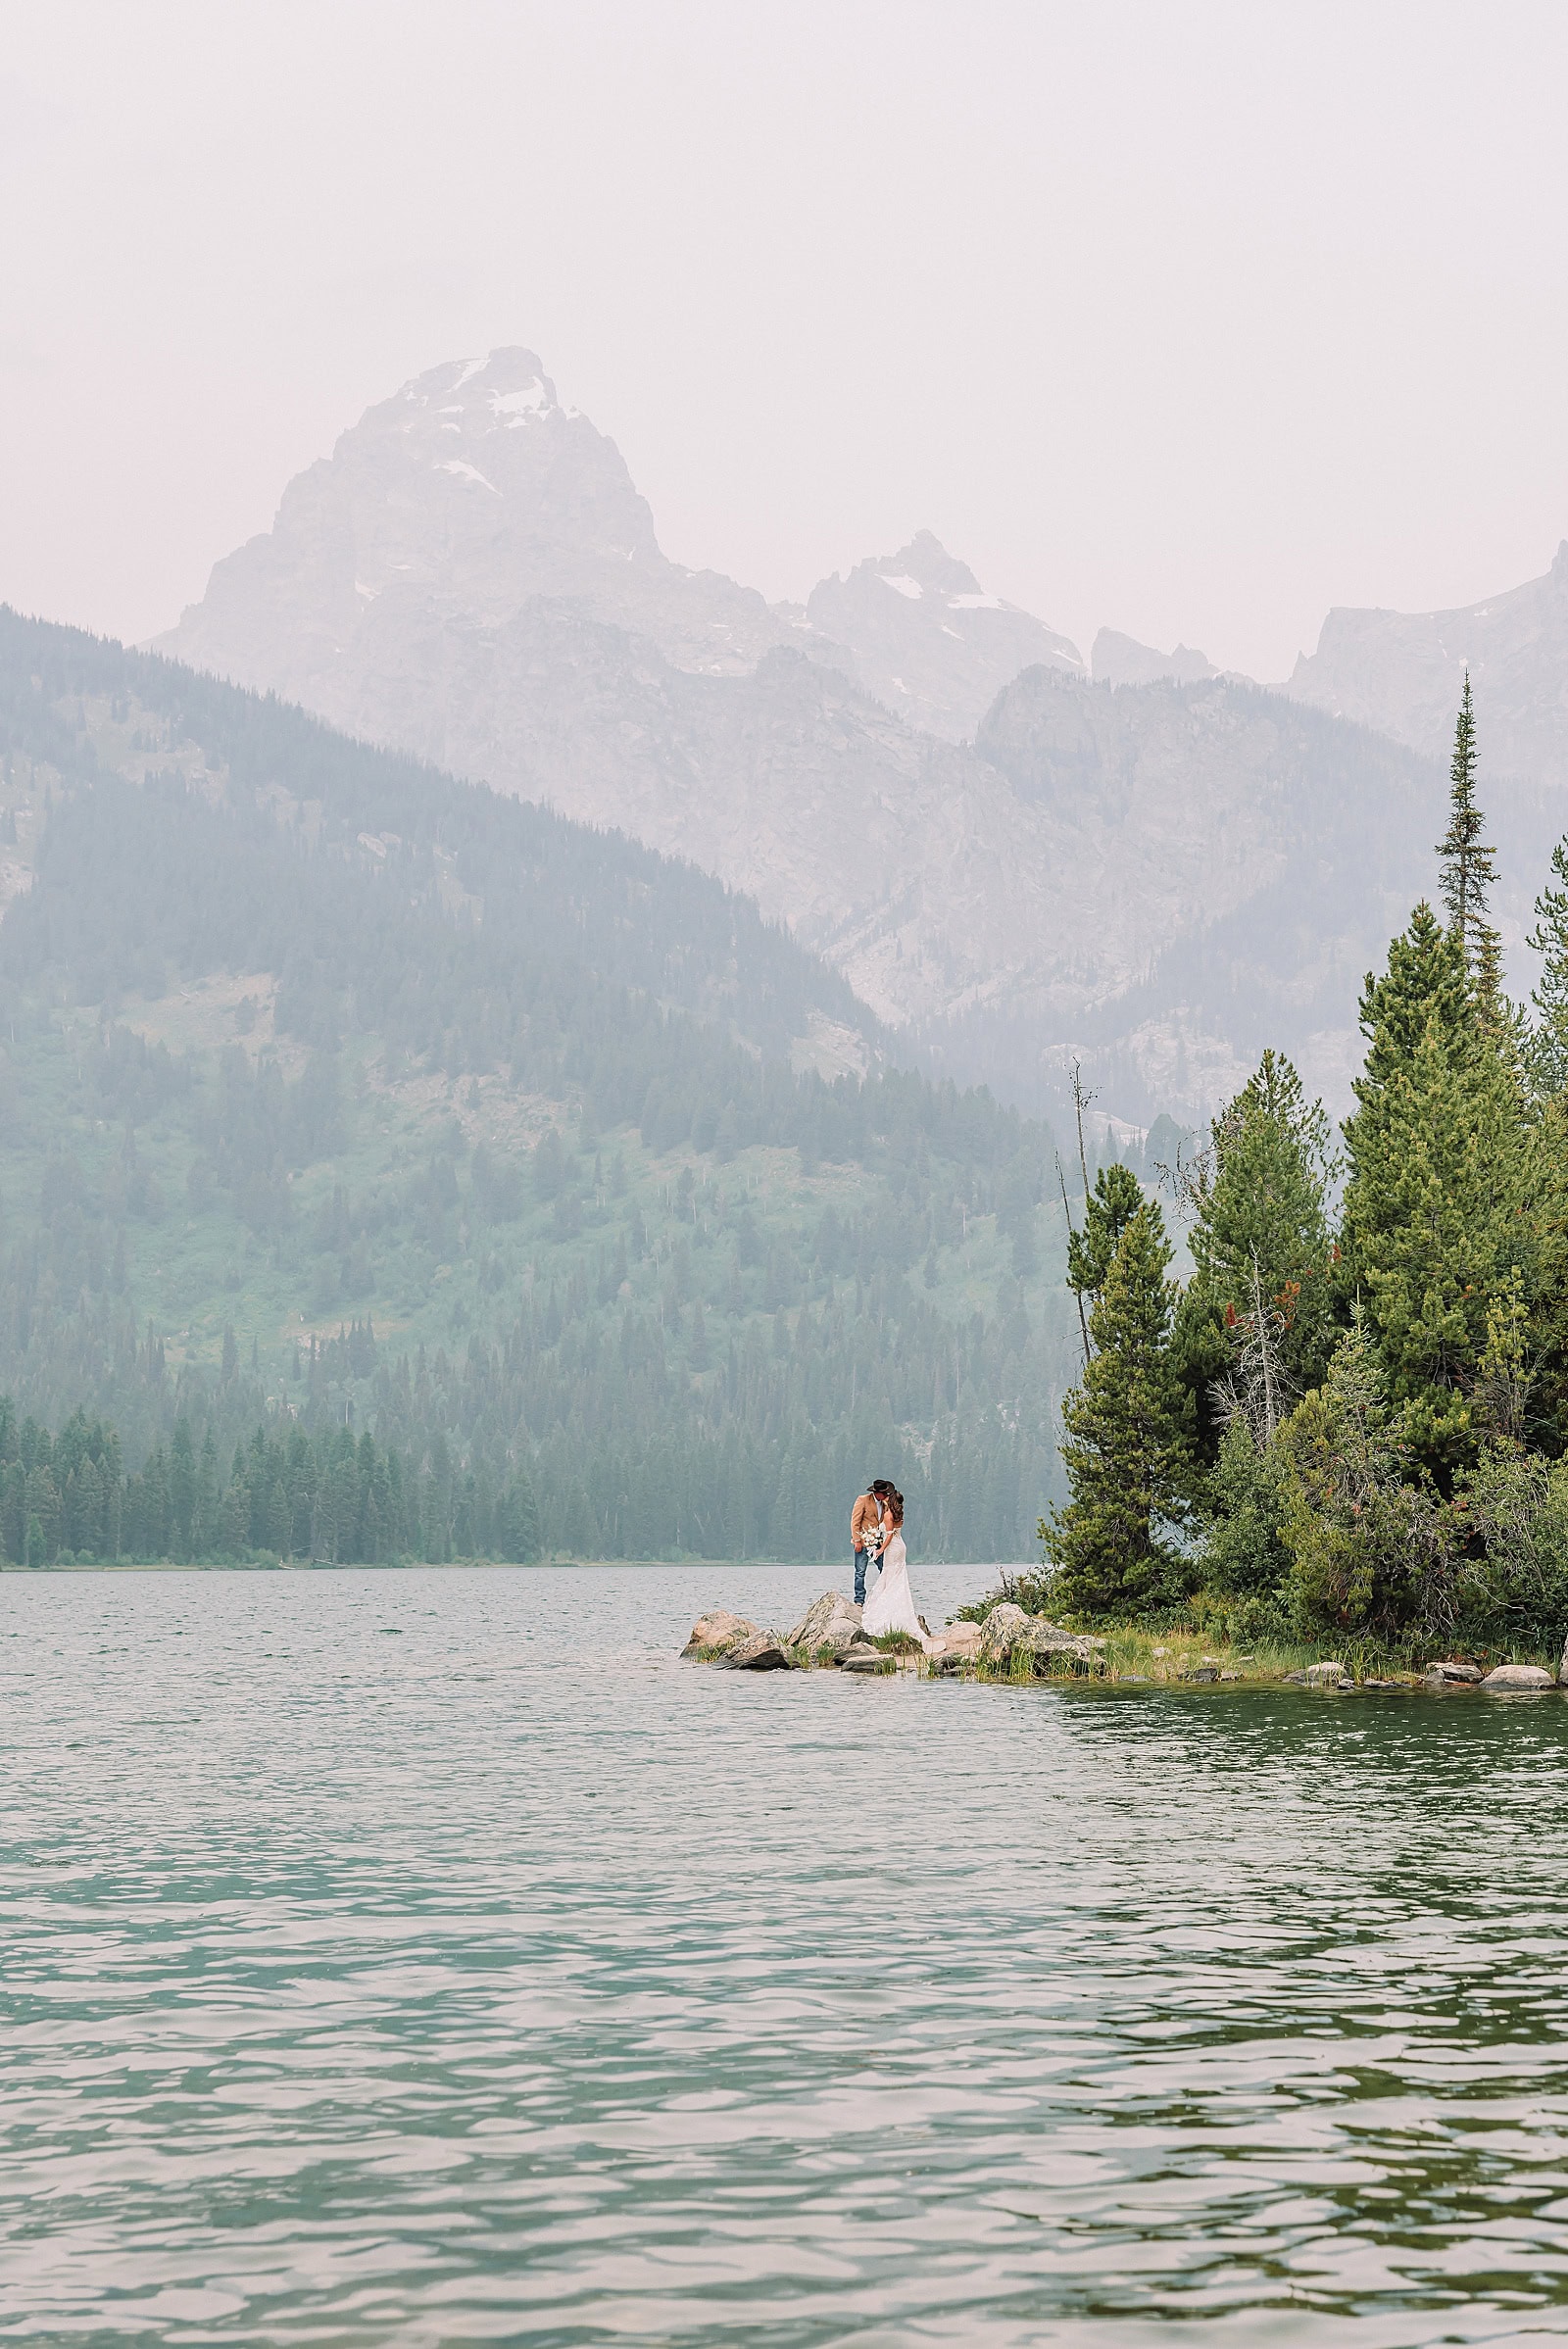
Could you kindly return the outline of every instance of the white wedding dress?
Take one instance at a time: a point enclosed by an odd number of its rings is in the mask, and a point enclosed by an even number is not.
[[[878,1638],[891,1632],[904,1632],[916,1639],[927,1653],[934,1644],[923,1632],[914,1606],[907,1569],[906,1548],[901,1532],[895,1532],[882,1551],[878,1577],[868,1591],[862,1614],[862,1629],[868,1638]]]

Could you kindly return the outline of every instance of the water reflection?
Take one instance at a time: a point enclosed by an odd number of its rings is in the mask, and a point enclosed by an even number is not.
[[[1568,2329],[1562,1910],[1568,1702],[1364,1701],[1235,1690],[1022,1690],[704,1672],[673,1660],[685,1624],[715,1597],[778,1620],[815,1593],[810,1573],[620,1570],[8,1578],[0,1649],[8,2027],[1,2051],[11,2236],[0,2256],[0,2335],[124,2342],[1016,2342],[1151,2339],[1175,2320],[1228,2341],[1414,2343],[1555,2337]],[[928,1613],[976,1586],[922,1576]]]

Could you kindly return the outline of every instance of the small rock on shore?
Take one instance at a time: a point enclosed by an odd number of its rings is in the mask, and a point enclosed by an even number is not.
[[[694,1625],[682,1654],[686,1659],[722,1650],[757,1633],[759,1627],[749,1620],[724,1609],[712,1609],[699,1617]]]
[[[709,1661],[724,1669],[762,1671],[790,1669],[790,1658],[778,1635],[727,1610],[715,1608],[698,1619],[682,1653],[685,1658]]]
[[[949,1626],[936,1639],[930,1653],[930,1664],[935,1673],[953,1673],[976,1661],[981,1643],[982,1626],[969,1621],[958,1621]]]

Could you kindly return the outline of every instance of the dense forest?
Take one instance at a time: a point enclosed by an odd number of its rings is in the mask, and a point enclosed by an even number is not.
[[[1340,1149],[1288,1060],[1270,1052],[1182,1173],[1179,1204],[1191,1223],[1192,1279],[1176,1285],[1160,1204],[1120,1169],[1102,1170],[1069,1249],[1069,1281],[1086,1303],[1087,1361],[1063,1408],[1069,1497],[1042,1522],[1051,1603],[1087,1619],[1187,1616],[1244,1642],[1293,1635],[1410,1649],[1455,1639],[1555,1654],[1568,1631],[1568,840],[1558,847],[1531,939],[1541,973],[1529,1006],[1505,999],[1498,933],[1488,918],[1495,865],[1478,800],[1477,723],[1467,677],[1452,757],[1449,824],[1438,851],[1442,914],[1421,903],[1360,998],[1365,1060]]]
[[[313,1440],[297,1425],[285,1432],[262,1426],[223,1462],[210,1423],[198,1447],[187,1419],[176,1419],[169,1445],[158,1444],[138,1471],[127,1474],[117,1431],[78,1412],[53,1438],[29,1418],[19,1425],[11,1400],[0,1397],[0,1559],[24,1567],[118,1560],[242,1561],[266,1556],[327,1563],[380,1563],[411,1557],[440,1563],[461,1555],[527,1563],[541,1551],[537,1502],[525,1468],[517,1468],[498,1487],[482,1469],[458,1470],[440,1441],[422,1468],[348,1428],[323,1431]]]
[[[1015,1559],[1054,1487],[1055,1401],[1071,1373],[1078,1317],[1059,1277],[1065,1225],[1051,1135],[992,1100],[895,1066],[888,1043],[837,977],[720,884],[634,846],[344,739],[296,710],[83,635],[0,615],[0,1381],[31,1457],[48,1428],[117,1430],[121,1554],[154,1555],[192,1537],[146,1496],[169,1484],[176,1440],[219,1465],[202,1482],[201,1542],[236,1544],[255,1434],[299,1465],[296,1493],[342,1473],[345,1438],[401,1496],[373,1513],[378,1554],[508,1554],[526,1523],[544,1554],[838,1556],[850,1498],[870,1472],[900,1481],[920,1554]],[[371,1542],[292,1502],[249,1513],[249,1550],[314,1556]],[[7,1555],[81,1553],[60,1476],[40,1454],[24,1472],[54,1479],[59,1508],[16,1502]]]

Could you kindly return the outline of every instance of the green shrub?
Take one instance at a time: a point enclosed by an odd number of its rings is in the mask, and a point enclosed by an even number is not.
[[[1458,1627],[1469,1638],[1556,1653],[1568,1633],[1568,1460],[1549,1461],[1503,1446],[1488,1446],[1455,1499],[1453,1520],[1470,1534],[1470,1548],[1456,1572],[1455,1608]]]

